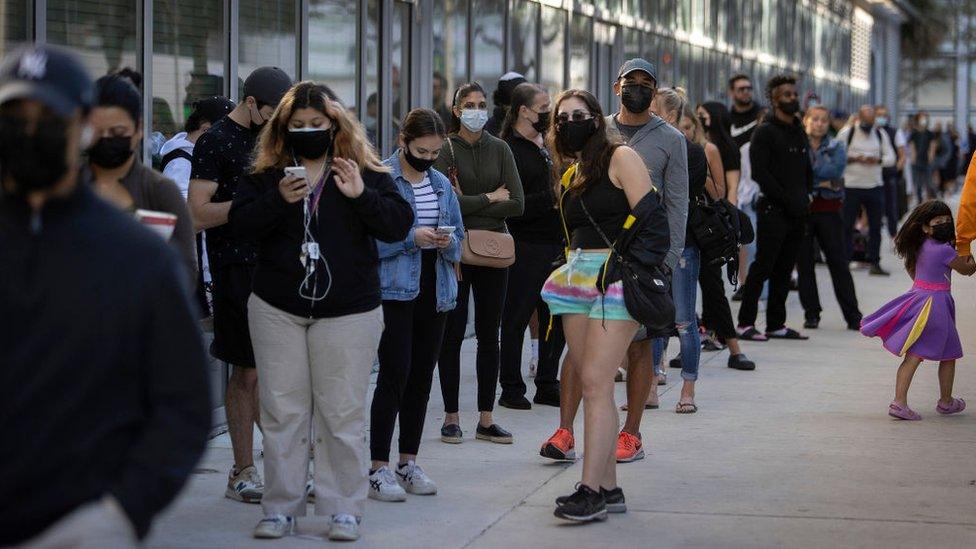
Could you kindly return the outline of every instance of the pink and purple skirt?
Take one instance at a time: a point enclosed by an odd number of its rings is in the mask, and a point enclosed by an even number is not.
[[[885,349],[897,356],[913,355],[922,359],[934,361],[953,360],[963,357],[961,344],[955,324],[955,306],[950,291],[950,284],[916,281],[911,291],[889,302],[874,313],[863,318],[860,331],[864,336],[881,338]]]

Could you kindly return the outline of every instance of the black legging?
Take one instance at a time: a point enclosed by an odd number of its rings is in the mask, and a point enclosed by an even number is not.
[[[831,277],[835,295],[847,324],[859,325],[862,316],[859,310],[853,281],[849,268],[845,250],[843,218],[839,212],[819,212],[811,214],[797,259],[798,283],[799,295],[807,319],[819,319],[822,309],[818,291],[815,271],[814,240],[818,243],[824,254]]]
[[[706,328],[713,330],[722,341],[737,337],[730,306],[726,293],[723,277],[725,267],[721,265],[708,265],[703,263],[699,270],[699,283],[702,294],[702,322]]]
[[[384,327],[378,351],[380,367],[371,408],[370,449],[372,461],[388,462],[394,426],[399,414],[399,450],[401,454],[417,455],[419,449],[435,365],[439,354],[448,312],[436,312],[436,279],[435,266],[437,251],[423,250],[419,295],[412,301],[383,300]]]
[[[564,252],[561,244],[538,244],[516,241],[516,262],[510,267],[509,278],[501,324],[501,346],[500,381],[503,396],[509,398],[525,396],[526,389],[521,370],[522,350],[525,330],[534,311],[538,311],[539,330],[544,334],[549,322],[549,310],[540,296],[542,286],[553,270],[553,262]],[[557,374],[558,368],[551,368],[551,360],[540,364],[535,381],[537,392],[558,392]],[[538,355],[543,356],[548,352],[546,339],[542,336]]]
[[[476,367],[478,383],[478,409],[485,412],[493,410],[499,371],[499,331],[501,314],[505,299],[508,270],[462,264],[459,284],[457,306],[448,316],[443,344],[438,365],[440,376],[441,389],[446,413],[455,413],[459,411],[458,396],[460,381],[460,351],[465,332],[468,314],[468,293],[473,290],[475,310],[475,329],[477,340],[477,352]]]

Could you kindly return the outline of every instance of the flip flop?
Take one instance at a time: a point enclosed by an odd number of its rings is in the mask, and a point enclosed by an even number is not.
[[[766,332],[766,337],[770,339],[800,340],[808,340],[809,338],[790,328],[786,328],[785,334],[777,335],[771,332]]]
[[[675,413],[680,414],[692,414],[696,413],[698,409],[696,404],[684,402],[686,403],[679,402],[676,407]]]
[[[922,420],[921,416],[906,406],[904,407],[893,401],[889,406],[888,415],[897,419],[912,421]]]
[[[966,409],[966,402],[962,399],[952,398],[950,405],[946,406],[938,402],[936,408],[937,412],[943,415],[949,415],[961,412]]]
[[[647,410],[652,410],[657,409],[659,408],[659,404],[651,404],[645,403],[644,409]],[[629,409],[628,404],[624,404],[620,406],[620,410],[623,411],[628,411]]]
[[[767,335],[763,335],[753,327],[751,326],[738,333],[738,338],[742,340],[758,342],[765,342],[769,339]]]

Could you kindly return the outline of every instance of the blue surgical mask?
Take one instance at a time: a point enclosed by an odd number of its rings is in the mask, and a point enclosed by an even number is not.
[[[461,124],[470,131],[474,133],[480,132],[488,121],[488,114],[487,110],[473,109],[463,109],[460,118]]]
[[[887,126],[888,122],[888,118],[884,116],[880,116],[876,118],[876,124],[879,126]]]

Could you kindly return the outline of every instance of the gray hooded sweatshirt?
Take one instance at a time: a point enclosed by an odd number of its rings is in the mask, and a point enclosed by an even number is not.
[[[662,193],[663,203],[667,213],[670,236],[670,247],[665,262],[672,270],[676,266],[684,248],[687,225],[687,218],[689,202],[689,191],[686,140],[682,134],[659,117],[652,114],[651,120],[635,133],[627,144],[641,156],[647,168],[653,184]],[[608,134],[627,141],[620,130],[615,114],[606,117]]]

